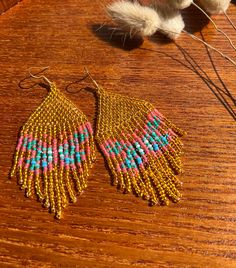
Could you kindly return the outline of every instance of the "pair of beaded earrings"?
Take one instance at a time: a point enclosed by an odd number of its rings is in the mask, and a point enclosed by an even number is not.
[[[16,176],[27,197],[34,195],[56,218],[61,219],[62,209],[70,202],[76,202],[76,195],[80,194],[87,186],[87,180],[90,170],[95,159],[95,140],[107,162],[113,178],[114,185],[124,193],[132,193],[148,201],[152,205],[158,204],[167,205],[169,201],[177,202],[181,196],[178,189],[181,184],[175,175],[181,172],[180,156],[182,149],[182,144],[179,137],[185,133],[170,122],[151,104],[145,101],[106,91],[87,73],[96,87],[95,95],[98,100],[97,105],[96,131],[94,136],[92,127],[83,113],[57,89],[56,85],[43,76],[44,80],[49,84],[49,94],[24,125],[20,132],[18,143],[16,147],[15,157],[10,177]]]

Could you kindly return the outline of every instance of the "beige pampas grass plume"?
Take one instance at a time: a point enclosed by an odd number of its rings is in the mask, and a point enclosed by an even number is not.
[[[163,19],[161,24],[159,30],[168,37],[173,40],[177,39],[183,30],[185,26],[182,16],[181,16],[180,12],[176,11],[175,15],[170,17],[165,17],[167,18]]]
[[[209,13],[212,14],[216,14],[225,13],[227,10],[229,6],[230,2],[230,0],[198,0],[198,1],[203,8]]]
[[[169,5],[168,1],[176,1],[174,0],[170,0],[166,1],[160,0],[156,0],[152,1],[151,6],[157,13],[161,19],[161,23],[159,28],[157,29],[169,38],[173,40],[177,39],[183,30],[185,26],[183,19],[180,12],[176,9]]]
[[[157,30],[160,26],[161,20],[156,12],[151,8],[147,6],[142,6],[136,1],[133,2],[122,0],[113,3],[107,6],[107,11],[113,20],[123,31],[128,32],[132,36],[134,35],[144,37],[153,35]]]
[[[162,11],[166,11],[168,13],[172,11],[173,10],[179,10],[184,9],[188,7],[192,4],[193,0],[152,0],[151,3],[152,6],[159,6],[159,7]]]
[[[184,9],[188,7],[192,4],[193,0],[163,0],[168,4],[172,6],[176,9]]]

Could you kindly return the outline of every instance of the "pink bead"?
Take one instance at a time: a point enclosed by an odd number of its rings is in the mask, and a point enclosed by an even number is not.
[[[153,120],[153,114],[151,113],[150,112],[147,116],[148,120]]]
[[[169,128],[168,133],[172,136],[176,136],[176,135],[171,128],[170,130]]]
[[[168,150],[166,146],[163,146],[162,149],[166,152]]]
[[[109,157],[109,154],[106,150],[104,145],[100,145],[100,147],[102,151],[106,157]]]
[[[143,154],[142,159],[144,163],[148,162],[147,156],[145,154],[144,156]]]
[[[17,147],[16,146],[16,150],[20,150],[20,149],[22,145],[23,139],[25,137],[21,136],[20,136]]]
[[[154,111],[154,115],[156,115],[161,119],[163,119],[164,118],[162,114],[156,109]]]
[[[120,168],[122,169],[123,173],[127,173],[127,169],[124,167]]]
[[[90,147],[87,147],[86,150],[87,154],[90,155],[91,153]]]
[[[116,168],[117,172],[121,172],[121,169],[118,164]]]
[[[71,167],[74,171],[76,168],[75,164],[71,164]]]
[[[144,169],[144,164],[142,162],[139,166],[140,169]]]
[[[23,160],[23,158],[20,158],[18,162],[18,166],[22,166]]]
[[[124,151],[121,151],[120,154],[124,159],[127,155]]]
[[[82,167],[81,163],[76,163],[77,167],[79,168],[79,172],[83,171],[82,170],[82,168],[80,167]]]
[[[24,166],[25,169],[28,169],[30,164],[28,163],[27,162]]]
[[[124,140],[120,140],[120,142],[124,147],[125,143]]]
[[[93,135],[93,131],[90,123],[88,122],[87,121],[86,126],[88,130],[89,134]]]
[[[109,146],[110,140],[106,140],[108,141],[105,141],[105,146]]]

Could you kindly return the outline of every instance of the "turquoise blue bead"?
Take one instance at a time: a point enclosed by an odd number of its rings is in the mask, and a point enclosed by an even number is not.
[[[119,154],[119,152],[115,147],[113,150],[115,154]]]
[[[158,120],[154,119],[154,124],[156,127],[157,129],[159,127],[160,121],[161,120]]]
[[[47,167],[47,162],[46,161],[42,161],[42,167]]]
[[[31,159],[31,164],[33,165],[37,164],[36,163],[35,159]]]
[[[131,167],[136,168],[137,167],[135,163],[133,161],[131,164]]]
[[[139,156],[136,160],[139,165],[142,163],[142,160]]]
[[[66,164],[70,164],[70,158],[65,158],[65,162]]]
[[[140,144],[137,142],[135,142],[135,144],[136,148],[140,148]]]
[[[153,144],[153,147],[154,151],[158,151],[159,150],[159,146],[157,144]]]

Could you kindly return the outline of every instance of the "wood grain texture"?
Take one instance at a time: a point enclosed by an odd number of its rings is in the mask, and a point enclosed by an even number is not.
[[[20,1],[22,0],[0,0],[0,14],[1,14],[6,11],[12,7]]]
[[[100,31],[94,31],[107,19],[100,1],[76,0],[58,1],[36,0],[24,0],[0,17],[1,34],[0,39],[0,114],[1,118],[0,139],[0,189],[0,267],[180,267],[236,267],[236,170],[236,129],[234,116],[228,112],[220,101],[215,87],[208,83],[204,74],[196,65],[190,68],[192,62],[186,53],[193,57],[198,65],[221,90],[229,90],[236,97],[236,86],[235,67],[215,53],[210,54],[218,72],[214,70],[204,46],[183,35],[177,41],[178,46],[159,35],[142,43],[128,40],[123,48],[121,37],[114,37],[110,40],[111,33],[105,25]],[[189,133],[184,140],[185,152],[183,159],[185,173],[180,177],[184,184],[182,202],[165,207],[148,207],[145,202],[130,195],[123,195],[110,185],[110,178],[101,153],[97,152],[97,160],[89,180],[89,187],[79,199],[77,203],[66,207],[62,221],[54,220],[52,216],[34,200],[26,199],[14,180],[9,180],[8,176],[14,152],[19,128],[47,94],[45,89],[38,87],[28,90],[19,89],[18,84],[27,74],[27,68],[34,66],[50,66],[47,77],[56,82],[58,87],[93,121],[95,109],[94,99],[91,93],[83,91],[77,94],[69,94],[64,90],[67,84],[81,77],[85,65],[99,82],[106,88],[117,92],[151,101],[165,115]],[[235,53],[224,39],[193,7],[184,13],[187,29],[199,36],[201,31],[206,41],[219,48],[235,59]],[[215,16],[218,25],[229,34],[236,44],[236,34],[224,16]],[[236,23],[236,6],[232,4],[227,12]],[[223,94],[227,101],[234,107],[229,97]],[[224,82],[226,89],[220,82],[217,72]]]

